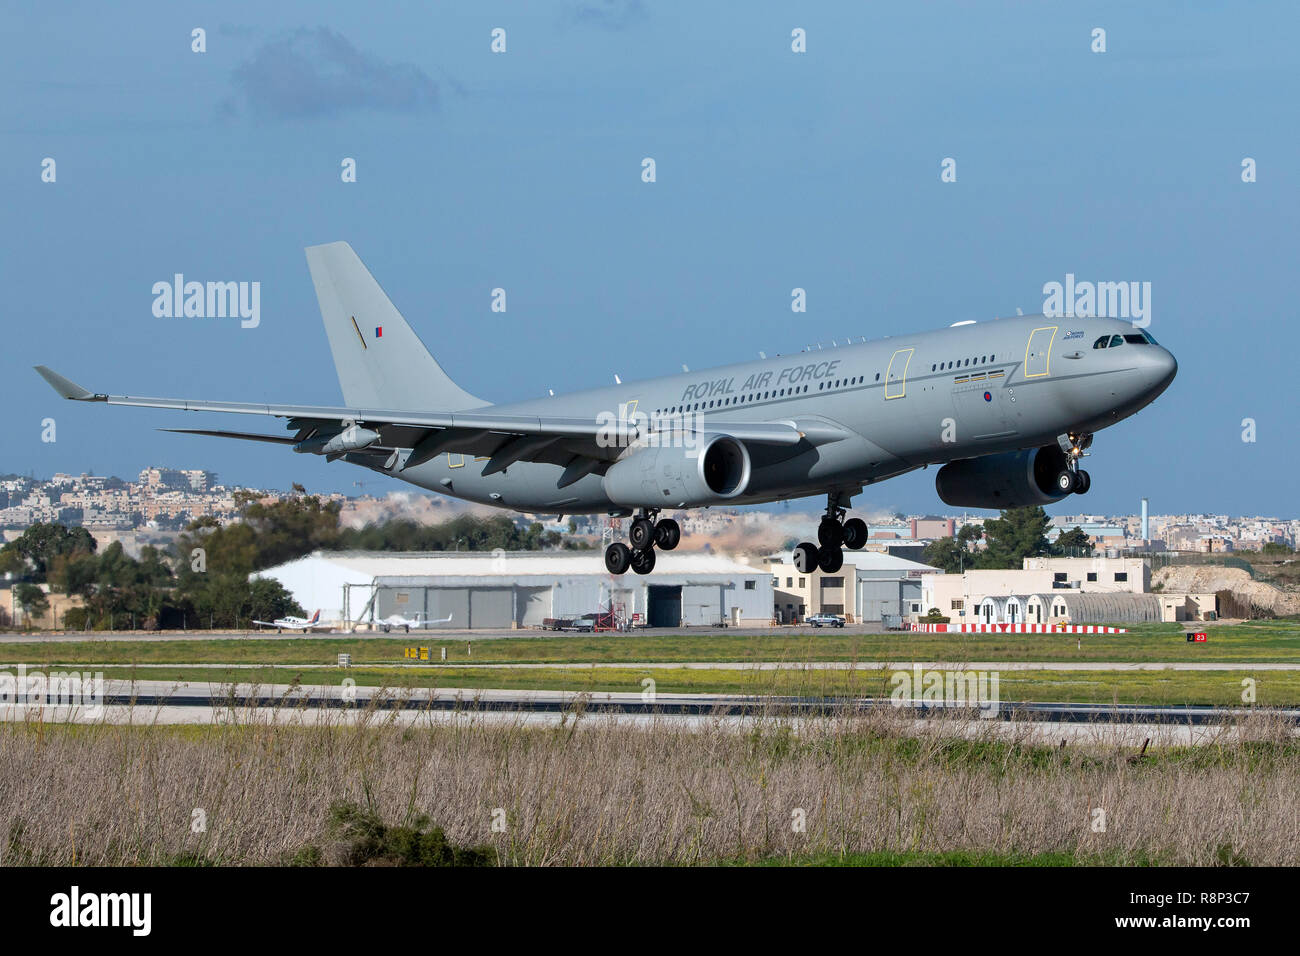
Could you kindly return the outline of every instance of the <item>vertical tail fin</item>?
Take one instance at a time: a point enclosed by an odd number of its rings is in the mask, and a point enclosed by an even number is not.
[[[349,407],[433,411],[456,411],[490,404],[460,389],[442,369],[347,242],[336,242],[306,248],[306,256],[345,402]]]

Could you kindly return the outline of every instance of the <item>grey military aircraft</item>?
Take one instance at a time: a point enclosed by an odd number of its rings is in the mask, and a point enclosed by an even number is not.
[[[627,544],[615,542],[605,550],[605,565],[612,574],[652,572],[656,549],[671,550],[680,542],[680,526],[662,510],[762,503],[825,494],[828,501],[815,543],[798,544],[793,560],[802,572],[840,570],[844,548],[861,549],[869,536],[864,521],[846,516],[852,499],[867,486],[935,463],[938,497],[951,506],[994,509],[1054,502],[1089,491],[1090,477],[1079,465],[1097,432],[1136,413],[1167,389],[1178,363],[1148,332],[1120,320],[1018,316],[921,332],[496,406],[463,390],[446,374],[347,243],[337,242],[305,250],[345,403],[336,407],[133,397],[92,392],[41,365],[36,370],[66,399],[119,405],[270,416],[285,419],[292,436],[211,429],[166,430],[287,445],[295,451],[339,459],[457,498],[527,513],[632,515]]]

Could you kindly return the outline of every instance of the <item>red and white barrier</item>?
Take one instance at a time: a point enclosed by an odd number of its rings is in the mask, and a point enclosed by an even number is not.
[[[1075,634],[1105,634],[1128,633],[1124,628],[1090,625],[1008,623],[1000,624],[971,624],[913,623],[910,629],[915,632],[938,633],[1052,633]]]

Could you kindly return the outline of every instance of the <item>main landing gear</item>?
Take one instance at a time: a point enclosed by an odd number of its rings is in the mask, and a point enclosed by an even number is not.
[[[1079,462],[1092,442],[1092,435],[1087,433],[1069,433],[1058,438],[1058,443],[1066,457],[1066,467],[1057,473],[1054,480],[1054,487],[1060,495],[1077,494],[1086,494],[1090,488],[1090,474],[1079,467]]]
[[[846,510],[840,506],[839,493],[829,493],[826,512],[818,527],[818,546],[806,541],[794,548],[793,561],[800,573],[809,574],[819,569],[824,573],[833,574],[843,567],[843,547],[859,551],[868,541],[868,527],[860,518],[845,519]]]
[[[609,573],[619,575],[630,569],[639,574],[648,574],[655,568],[655,547],[667,551],[674,550],[680,541],[681,533],[678,523],[671,518],[657,519],[658,509],[643,509],[633,521],[628,534],[631,547],[621,542],[610,543],[605,552],[605,564]]]

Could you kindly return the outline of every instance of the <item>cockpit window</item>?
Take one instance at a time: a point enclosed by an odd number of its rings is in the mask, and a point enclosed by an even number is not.
[[[1095,349],[1104,349],[1107,347],[1109,340],[1109,336],[1102,336],[1095,341],[1093,347]]]
[[[1125,341],[1132,344],[1137,344],[1144,345],[1149,343],[1149,339],[1145,336],[1139,333],[1140,334],[1125,334],[1124,337]]]
[[[1111,336],[1109,347],[1118,347],[1124,343],[1124,336],[1116,334]]]

